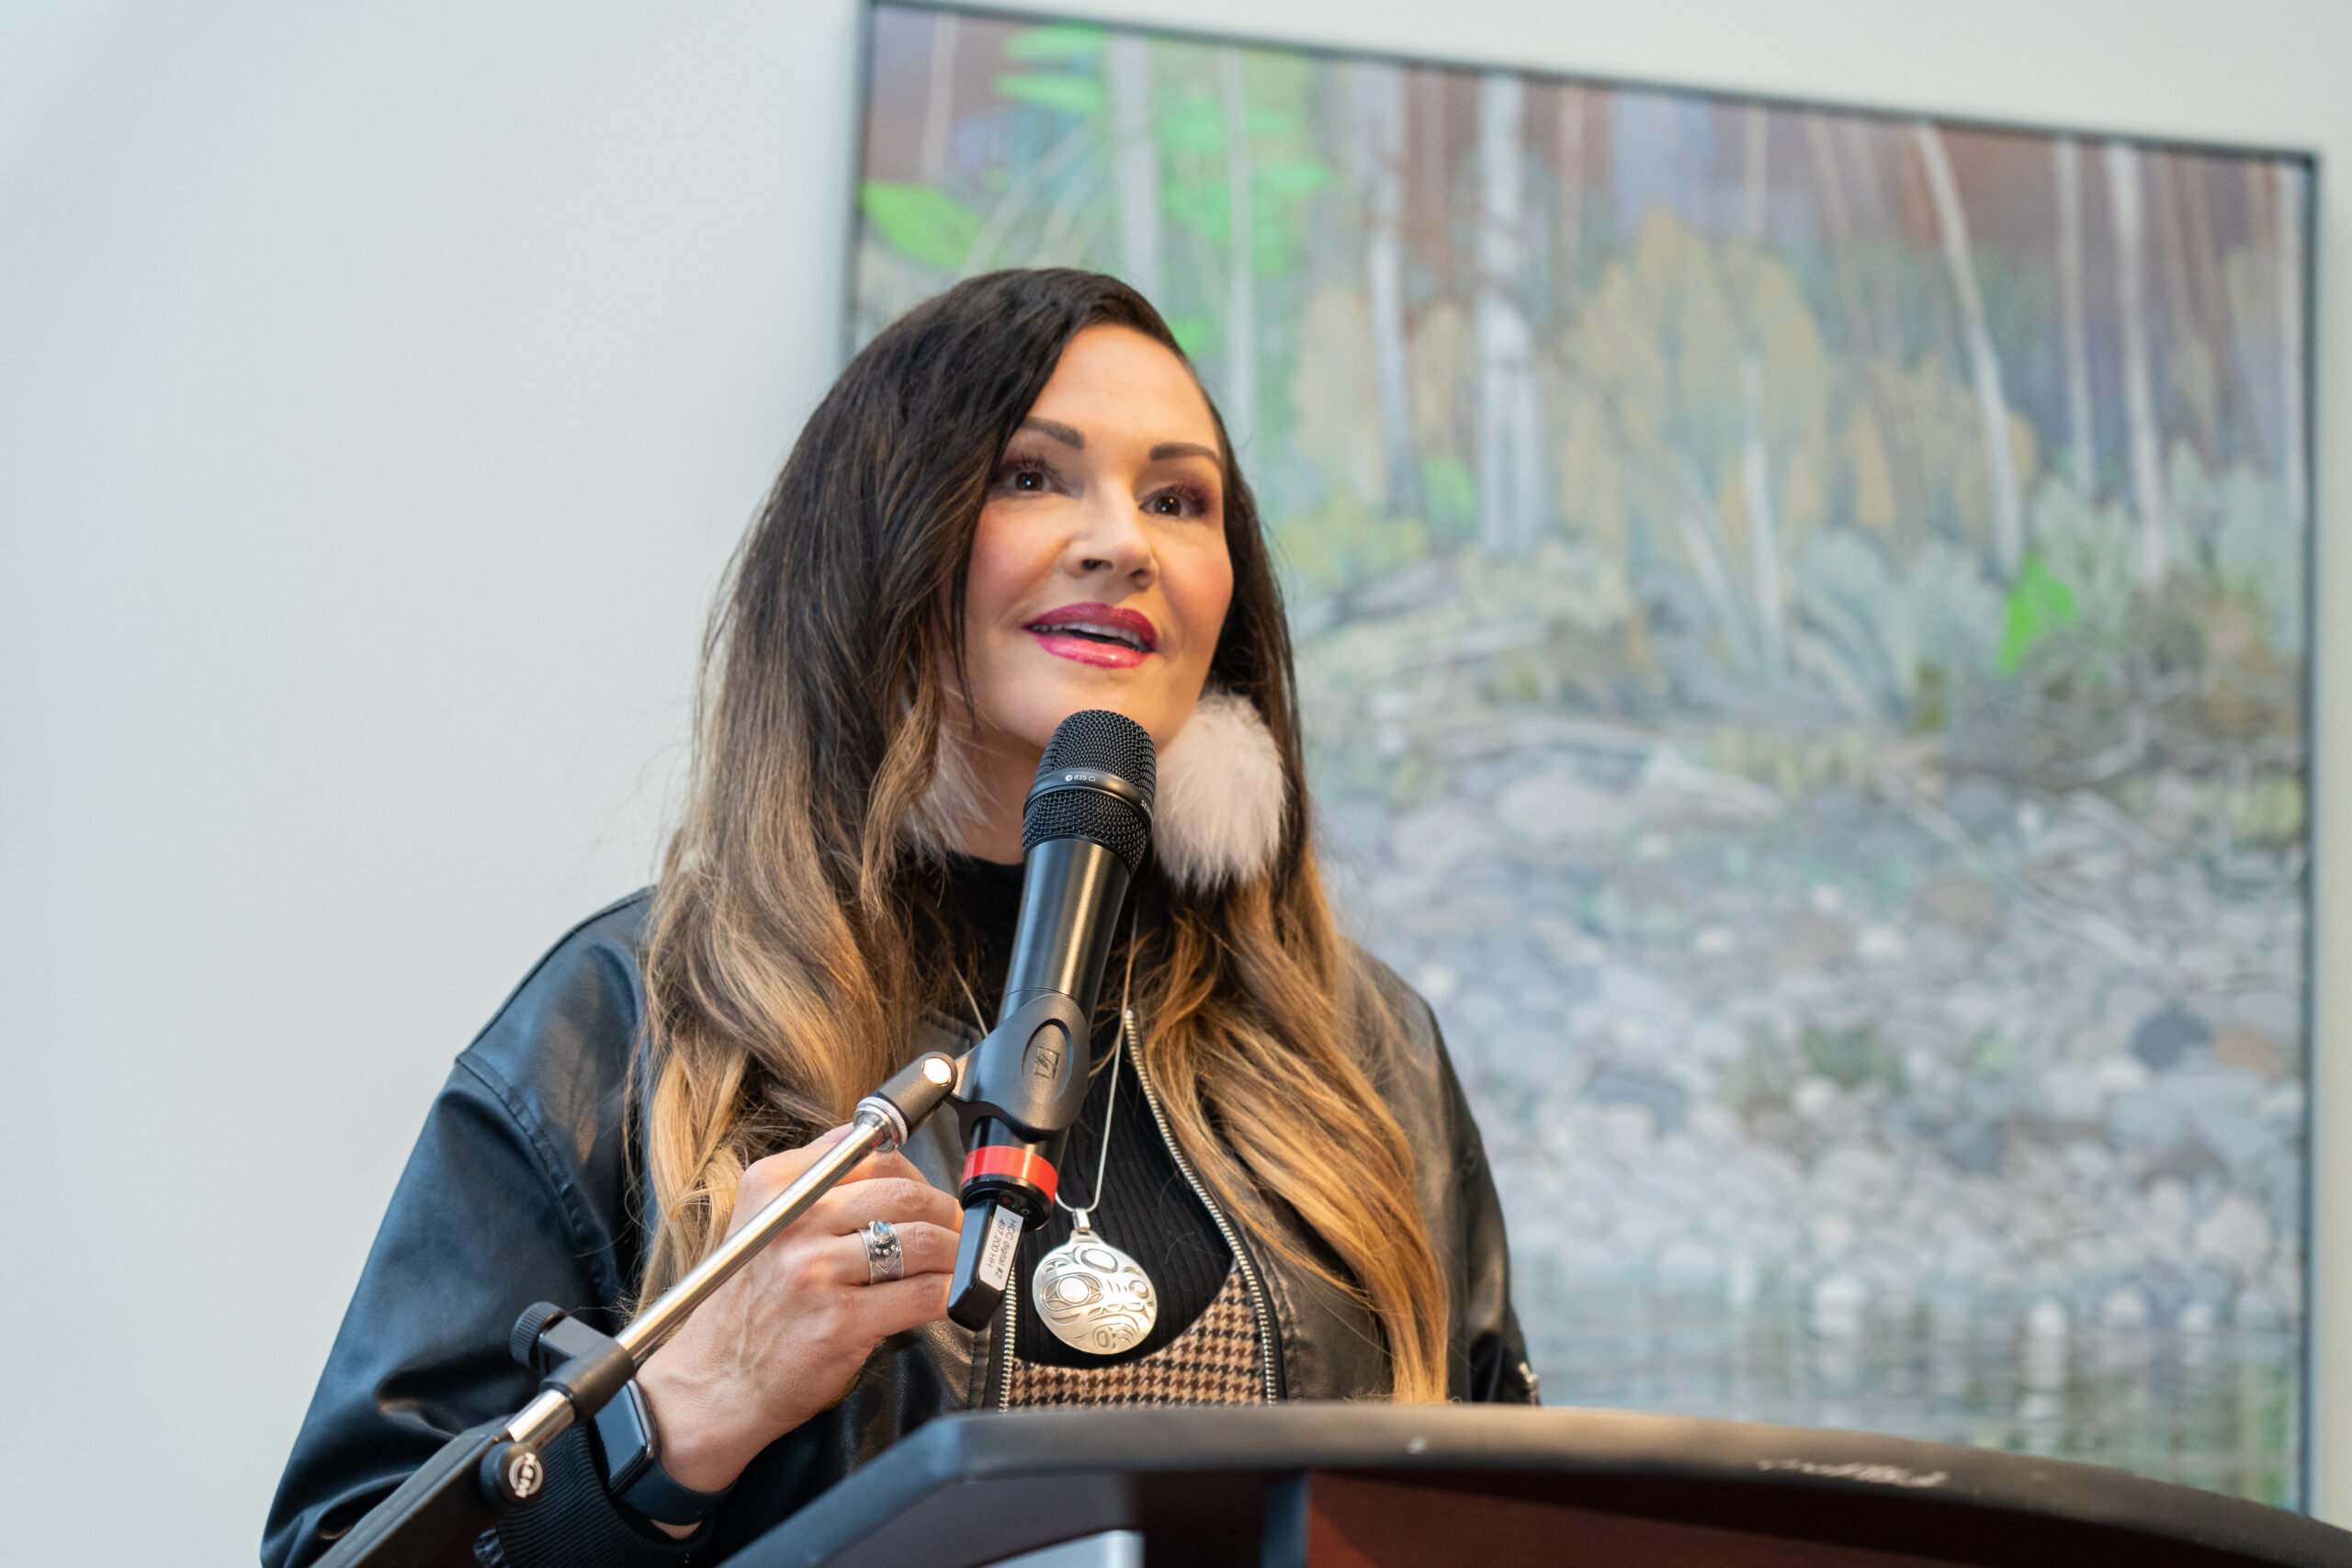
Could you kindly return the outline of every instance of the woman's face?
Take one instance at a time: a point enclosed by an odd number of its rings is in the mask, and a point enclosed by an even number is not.
[[[1067,716],[1087,708],[1110,708],[1137,722],[1163,750],[1184,726],[1201,693],[1232,593],[1232,570],[1224,529],[1224,474],[1211,411],[1188,370],[1173,353],[1136,331],[1107,325],[1082,330],[1066,348],[1053,376],[1002,455],[981,512],[970,558],[965,614],[966,659],[985,748],[1035,758]]]

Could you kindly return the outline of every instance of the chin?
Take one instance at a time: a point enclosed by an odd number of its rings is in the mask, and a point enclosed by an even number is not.
[[[1016,706],[1009,729],[1042,753],[1057,727],[1072,714],[1092,708],[1120,713],[1150,733],[1156,749],[1165,749],[1182,728],[1192,705],[1178,702],[1166,693],[1137,690],[1130,682],[1083,680],[1060,682],[1047,691],[1034,690]]]

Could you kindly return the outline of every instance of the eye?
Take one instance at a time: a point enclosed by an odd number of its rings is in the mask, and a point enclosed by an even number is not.
[[[994,489],[1022,494],[1040,494],[1050,491],[1054,484],[1054,476],[1048,466],[1035,457],[1009,457],[1001,464],[994,481]]]
[[[1143,509],[1147,514],[1170,517],[1194,517],[1205,515],[1210,510],[1210,497],[1204,491],[1191,486],[1176,486],[1156,492],[1144,501]]]

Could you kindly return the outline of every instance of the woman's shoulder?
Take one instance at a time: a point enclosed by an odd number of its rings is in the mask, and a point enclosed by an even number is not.
[[[1386,1060],[1374,1063],[1411,1078],[1432,1079],[1450,1072],[1444,1043],[1433,1010],[1428,1001],[1389,965],[1351,941],[1347,945],[1351,976],[1346,1005],[1358,1022],[1354,1032],[1366,1047]]]
[[[628,1078],[645,1017],[642,958],[651,893],[642,889],[597,911],[572,927],[537,962],[458,1058],[459,1066],[482,1082],[527,1132],[558,1148],[585,1153],[617,1132],[626,1107]]]

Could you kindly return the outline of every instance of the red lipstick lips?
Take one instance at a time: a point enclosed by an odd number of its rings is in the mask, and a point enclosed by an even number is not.
[[[1079,662],[1107,668],[1132,668],[1156,650],[1156,629],[1149,618],[1137,612],[1094,603],[1068,604],[1035,617],[1023,627],[1050,653]]]

